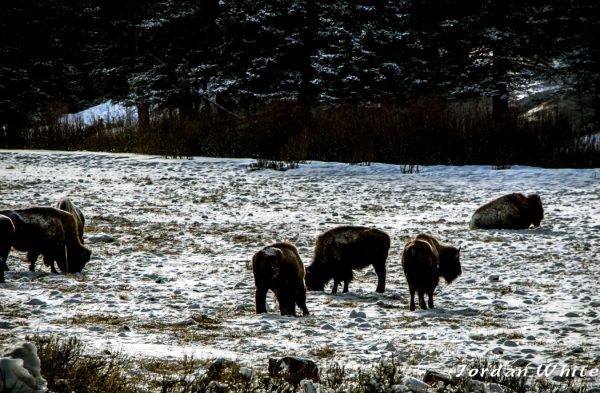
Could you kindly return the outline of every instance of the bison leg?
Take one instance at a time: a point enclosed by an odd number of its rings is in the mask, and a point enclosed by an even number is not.
[[[266,297],[268,290],[268,288],[257,287],[255,293],[256,314],[264,313],[267,311],[266,306]]]
[[[35,264],[39,256],[39,253],[38,253],[30,251],[26,253],[26,260],[30,263],[29,270],[29,271],[34,272],[35,270]]]
[[[410,303],[409,310],[411,311],[415,311],[416,308],[415,303],[414,296],[415,298],[415,292],[416,292],[414,287],[409,287],[410,297]]]
[[[6,262],[10,251],[10,247],[6,247],[8,248],[0,251],[0,283],[4,283],[4,271],[8,271],[9,269]]]
[[[55,268],[55,266],[54,259],[44,256],[43,259],[45,265],[49,267],[50,267],[52,273],[57,274],[58,274],[58,272]]]
[[[344,282],[343,293],[345,293],[349,292],[349,280],[345,280]]]
[[[66,274],[70,272],[69,269],[67,250],[66,247],[58,247],[53,254],[48,256],[44,254],[44,260],[46,260],[46,256],[50,264],[51,270],[54,274],[57,271],[52,269],[55,261],[56,263],[63,274]]]
[[[344,281],[344,285],[343,292],[346,293],[349,291],[349,284],[353,279],[353,272],[351,268],[350,270],[348,270],[342,280]]]
[[[4,283],[5,282],[4,275],[4,271],[9,269],[8,268],[6,262],[6,257],[4,257],[0,256],[0,283]]]
[[[309,312],[306,305],[306,296],[305,289],[303,284],[301,284],[297,290],[297,294],[296,303],[298,307],[302,310],[304,316],[305,315],[309,315]]]
[[[331,294],[336,294],[337,292],[338,285],[339,285],[341,280],[337,279],[339,278],[334,278],[334,282]]]
[[[280,314],[283,316],[289,315],[293,316],[297,316],[295,308],[296,304],[296,288],[294,287],[291,288],[287,287],[280,287],[276,292],[276,297],[279,304]]]
[[[418,290],[419,305],[421,309],[427,309],[427,307],[424,298],[425,295],[424,291],[420,290]]]
[[[429,292],[428,293],[428,304],[429,308],[434,308],[433,295],[433,291]]]
[[[381,263],[374,264],[374,269],[377,275],[378,279],[378,284],[375,292],[382,293],[385,291],[386,271],[386,269],[385,262]]]
[[[5,251],[4,250],[0,251],[0,271],[8,271],[10,270],[7,264],[7,260],[10,249],[9,249]]]

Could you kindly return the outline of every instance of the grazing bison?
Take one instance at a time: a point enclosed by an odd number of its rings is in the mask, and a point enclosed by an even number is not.
[[[340,282],[344,282],[343,292],[348,292],[348,287],[353,278],[353,270],[363,268],[372,264],[378,277],[377,292],[383,293],[385,289],[386,271],[386,261],[390,245],[390,237],[384,232],[377,229],[358,226],[343,226],[329,230],[318,236],[315,247],[314,258],[311,265],[307,267],[306,284],[308,289],[323,291],[326,284],[333,278],[334,282],[331,293],[336,293]]]
[[[421,309],[427,309],[424,298],[425,293],[428,295],[428,302],[429,308],[434,308],[433,295],[435,289],[439,283],[439,277],[442,276],[448,284],[455,280],[462,272],[459,259],[461,250],[454,247],[442,245],[439,241],[429,234],[418,234],[416,238],[406,243],[403,251],[402,260],[402,265],[409,288],[411,298],[410,303],[410,310],[414,312],[415,308],[414,296],[416,291],[418,294],[419,304]]]
[[[12,221],[9,217],[0,214],[0,283],[4,283],[4,271],[9,270],[6,261],[12,246],[13,238],[14,240],[15,229],[14,225]]]
[[[62,197],[55,205],[54,207],[72,214],[75,220],[77,229],[77,233],[79,237],[81,244],[84,244],[84,240],[83,236],[84,232],[85,219],[83,213],[78,207],[73,204],[71,200],[67,197]],[[40,255],[30,251],[27,254],[27,261],[36,261],[39,256]],[[53,262],[49,261],[44,257],[43,262],[46,266],[50,267],[53,273],[57,273]]]
[[[302,309],[303,315],[309,314],[306,304],[306,290],[304,282],[305,269],[295,246],[288,242],[281,242],[265,247],[253,255],[252,265],[256,290],[255,291],[256,314],[266,312],[266,296],[269,289],[273,291],[279,304],[281,315],[291,315],[296,316],[296,304]]]
[[[30,263],[30,271],[35,271],[35,263],[38,255],[43,255],[45,262],[51,266],[54,273],[53,263],[56,262],[62,273],[71,273],[80,272],[90,259],[91,251],[82,245],[78,235],[76,220],[72,214],[52,207],[34,207],[26,209],[7,211],[0,211],[0,215],[6,215],[14,224],[15,232],[12,245],[16,250],[28,252],[27,256]]]
[[[520,193],[512,193],[496,199],[478,208],[473,215],[470,224],[470,229],[528,229],[530,225],[539,226],[544,216],[543,206],[539,195],[535,194],[526,196]]]

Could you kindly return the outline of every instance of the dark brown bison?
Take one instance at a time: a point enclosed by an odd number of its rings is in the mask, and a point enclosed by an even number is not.
[[[536,194],[526,196],[520,193],[512,193],[496,199],[478,208],[473,215],[470,224],[470,229],[528,229],[530,225],[539,226],[544,216],[544,212],[540,196]]]
[[[383,293],[385,289],[386,271],[386,261],[390,245],[390,237],[384,232],[377,229],[358,226],[343,226],[329,230],[318,236],[315,247],[314,257],[311,265],[307,267],[306,284],[309,290],[323,291],[326,284],[332,279],[334,280],[332,293],[336,293],[340,282],[344,282],[343,292],[348,292],[348,287],[353,278],[353,270],[362,268],[372,265],[378,277],[377,292]]]
[[[0,283],[4,283],[4,271],[9,269],[8,268],[6,261],[12,246],[13,241],[15,232],[15,228],[12,221],[9,217],[0,214]]]
[[[12,243],[12,247],[19,251],[28,251],[29,271],[35,271],[35,263],[38,255],[43,255],[45,262],[52,266],[55,261],[62,273],[71,273],[80,272],[90,259],[91,251],[82,245],[78,235],[76,220],[72,214],[52,207],[34,207],[26,209],[7,211],[0,211],[0,214],[9,217],[15,226],[15,233]],[[30,258],[35,255],[36,259]]]
[[[77,233],[79,237],[81,244],[84,244],[84,240],[83,235],[84,233],[85,219],[83,214],[79,208],[73,204],[71,200],[67,197],[62,197],[55,205],[54,207],[72,214],[75,220],[77,229]],[[27,253],[27,261],[36,261],[40,255],[31,251]],[[55,268],[54,263],[44,258],[43,262],[46,266],[50,267],[53,273],[57,273]]]
[[[419,234],[414,239],[407,242],[404,248],[402,258],[402,265],[409,288],[411,298],[410,303],[410,310],[414,312],[415,308],[414,296],[416,291],[418,294],[419,304],[421,309],[427,309],[424,298],[426,293],[428,296],[428,304],[429,308],[434,308],[433,295],[434,291],[439,283],[439,277],[442,276],[448,284],[455,280],[462,272],[460,261],[460,249],[450,246],[443,245],[431,235],[427,234]]]
[[[263,248],[253,255],[252,263],[255,285],[255,292],[256,314],[266,312],[266,295],[269,290],[273,291],[279,304],[281,315],[291,315],[296,316],[296,305],[301,308],[304,316],[309,314],[306,304],[306,290],[304,282],[305,269],[295,246],[288,242],[280,242]]]

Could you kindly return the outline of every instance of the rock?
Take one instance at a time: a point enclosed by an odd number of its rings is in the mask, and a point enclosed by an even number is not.
[[[236,363],[230,360],[223,358],[217,358],[212,362],[208,368],[208,372],[207,374],[208,378],[213,380],[219,378],[222,372],[229,368],[236,365]]]
[[[575,318],[579,317],[579,314],[578,314],[574,312],[569,312],[565,314],[565,316],[571,318]]]
[[[247,367],[240,367],[239,372],[240,375],[246,379],[249,380],[256,374],[253,370]]]
[[[34,298],[32,299],[25,304],[36,306],[44,306],[48,304],[40,299]]]
[[[468,380],[465,389],[466,392],[479,393],[483,393],[485,390],[485,385],[482,381],[474,380]]]
[[[365,312],[353,310],[350,314],[350,318],[366,318],[366,314]]]
[[[319,372],[317,364],[312,360],[305,358],[293,356],[287,356],[289,357],[275,358],[269,358],[269,365],[268,367],[269,375],[276,378],[282,378],[295,385],[299,384],[300,381],[304,379],[315,381],[319,381]]]
[[[500,275],[498,274],[492,274],[488,276],[488,280],[494,282],[499,281],[500,279]]]
[[[526,359],[521,358],[514,360],[511,364],[512,366],[517,367],[524,367],[528,365],[530,363]]]
[[[307,393],[316,393],[318,392],[317,388],[314,383],[310,380],[302,380],[301,382],[300,380],[300,385],[302,392]]]
[[[510,389],[502,385],[495,383],[487,383],[484,388],[484,392],[487,393],[501,393],[510,392]]]
[[[90,243],[112,243],[117,241],[115,237],[112,236],[107,234],[94,234],[96,235],[91,235],[87,237],[87,241]]]
[[[217,393],[225,393],[229,391],[229,386],[228,384],[216,381],[215,382],[214,380],[209,383],[207,391]]]
[[[315,383],[310,380],[302,380],[300,383],[301,391],[305,393],[335,393],[335,390],[325,387],[318,383]]]
[[[454,380],[452,376],[448,374],[431,370],[427,370],[422,381],[430,385],[434,385],[441,380],[445,385],[454,385]]]
[[[10,330],[11,329],[15,329],[16,327],[15,325],[9,322],[4,321],[0,321],[0,329]]]
[[[566,353],[568,354],[565,354],[569,356],[571,355],[580,354],[584,352],[583,348],[581,347],[574,347],[573,349]]]
[[[0,378],[0,392],[42,393],[47,391],[47,384],[41,374],[41,363],[35,345],[28,343],[24,343],[5,355],[5,357],[0,357],[0,374],[3,378]]]
[[[410,392],[410,391],[407,386],[401,384],[391,385],[391,393],[403,393]]]
[[[403,384],[411,391],[415,393],[424,393],[428,391],[426,390],[432,387],[428,384],[415,378],[411,377],[405,377],[403,381]]]
[[[504,341],[503,345],[510,347],[516,347],[518,345],[515,341],[511,340],[508,340]]]

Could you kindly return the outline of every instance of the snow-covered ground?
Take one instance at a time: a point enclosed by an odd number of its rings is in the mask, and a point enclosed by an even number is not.
[[[78,152],[8,151],[0,151],[0,210],[50,204],[67,194],[87,216],[86,245],[93,250],[93,258],[80,275],[53,275],[38,261],[39,272],[29,273],[22,253],[12,251],[5,284],[0,284],[0,339],[36,333],[80,337],[95,352],[111,347],[137,357],[179,358],[186,354],[199,358],[229,357],[264,370],[269,356],[287,354],[304,355],[322,362],[337,361],[351,368],[394,356],[418,377],[426,368],[453,372],[468,359],[489,355],[506,363],[600,368],[600,169],[575,170],[516,167],[504,171],[480,166],[451,167],[443,166],[422,167],[419,174],[402,174],[398,166],[379,164],[368,166],[313,162],[285,172],[246,170],[252,160],[207,158],[169,160],[154,156]],[[371,268],[357,272],[349,294],[307,293],[310,317],[279,317],[274,300],[269,297],[270,314],[254,315],[252,271],[247,266],[254,252],[272,242],[287,239],[297,244],[304,263],[310,264],[315,236],[342,223],[374,226],[386,231],[392,238],[386,293],[375,293],[376,277]],[[399,259],[404,241],[420,232],[431,232],[443,241],[462,247],[463,274],[454,284],[438,286],[435,310],[408,311],[408,290]],[[517,192],[541,194],[546,213],[541,228],[533,230],[469,230],[468,223],[476,207],[503,194]]]

